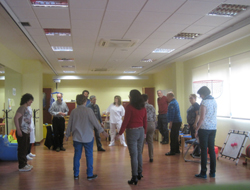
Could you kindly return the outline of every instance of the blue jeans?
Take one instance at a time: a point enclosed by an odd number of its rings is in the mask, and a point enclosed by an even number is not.
[[[216,130],[209,130],[199,129],[198,133],[199,137],[200,146],[201,150],[201,170],[200,174],[202,175],[206,175],[207,169],[207,148],[209,149],[210,159],[210,174],[215,174],[216,170],[216,157],[214,148],[214,144],[216,132]]]
[[[73,162],[74,167],[73,168],[74,172],[74,176],[79,176],[80,161],[82,153],[82,149],[84,146],[85,150],[86,161],[87,169],[87,176],[89,177],[93,176],[93,151],[94,137],[93,140],[91,142],[87,143],[83,143],[75,141],[73,141],[73,145],[75,149],[74,158],[74,164]]]
[[[163,140],[161,141],[169,142],[169,134],[168,127],[167,114],[159,114],[158,117],[158,127],[157,127],[161,134],[162,134],[163,138]]]

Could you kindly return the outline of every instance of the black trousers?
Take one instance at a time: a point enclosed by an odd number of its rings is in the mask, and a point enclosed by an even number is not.
[[[97,129],[95,127],[94,130],[95,134],[97,149],[98,149],[102,148],[101,139],[100,135]]]
[[[53,146],[54,149],[58,148],[63,147],[64,132],[65,128],[65,119],[62,117],[53,117],[52,123],[54,136],[54,148]]]
[[[179,151],[179,140],[178,142],[179,136],[179,132],[182,122],[175,122],[177,123],[172,123],[172,126],[170,136],[171,141],[170,146],[171,149],[169,150],[174,153],[180,152]]]
[[[18,136],[17,131],[16,134],[18,145],[18,155],[19,169],[20,169],[26,166],[27,164],[27,158],[26,158],[28,146],[30,142],[30,134],[25,134],[27,133],[22,132],[22,137]]]

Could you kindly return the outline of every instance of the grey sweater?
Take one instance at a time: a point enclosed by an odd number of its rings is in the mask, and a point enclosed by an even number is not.
[[[83,143],[87,143],[92,141],[94,136],[93,133],[94,128],[96,128],[97,129],[99,133],[103,132],[104,130],[101,126],[96,117],[94,113],[91,108],[88,108],[83,105],[80,105],[71,112],[69,120],[68,125],[66,132],[66,137],[70,137],[70,133],[72,133],[73,139],[73,141],[81,142]]]

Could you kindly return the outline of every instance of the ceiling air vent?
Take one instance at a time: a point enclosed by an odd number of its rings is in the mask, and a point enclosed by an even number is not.
[[[132,47],[136,44],[138,40],[132,40],[116,39],[101,39],[100,44],[101,47],[112,47],[117,48]]]
[[[103,72],[101,71],[107,71],[107,68],[95,68],[97,69],[93,69],[90,71],[101,72],[99,71]]]
[[[31,26],[29,22],[21,22],[22,26],[26,26],[25,27],[27,26]]]

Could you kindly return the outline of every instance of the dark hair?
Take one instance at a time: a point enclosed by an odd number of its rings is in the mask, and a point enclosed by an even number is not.
[[[23,95],[21,99],[20,105],[22,105],[26,103],[31,100],[33,101],[34,99],[32,95],[28,93],[27,93]]]
[[[117,98],[118,100],[118,104],[120,107],[121,103],[121,97],[118,95],[117,94],[114,98],[114,99]],[[115,105],[115,103],[116,105],[115,100],[113,104]]]
[[[145,103],[148,99],[148,95],[146,94],[142,94],[142,96],[144,100]]]
[[[77,105],[82,105],[86,102],[87,98],[83,95],[82,94],[78,94],[76,97],[76,101]]]
[[[193,97],[196,101],[197,97],[196,94],[190,94],[190,97]]]
[[[130,104],[135,108],[139,110],[143,108],[145,105],[145,103],[143,97],[139,91],[134,89],[135,90],[131,90],[130,93]]]
[[[82,93],[83,96],[85,91],[86,92],[89,94],[89,91],[88,90],[84,90]]]
[[[203,95],[205,97],[209,95],[210,95],[211,91],[210,90],[207,86],[203,86],[196,92],[200,95]]]

